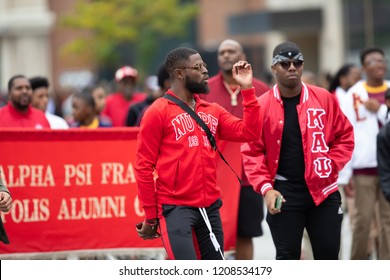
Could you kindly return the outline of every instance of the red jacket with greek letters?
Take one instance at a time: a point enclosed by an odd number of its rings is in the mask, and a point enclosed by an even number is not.
[[[304,177],[310,193],[316,205],[320,204],[325,198],[338,189],[337,183],[338,173],[351,158],[354,147],[353,127],[341,110],[336,97],[322,88],[302,83],[301,99],[297,109],[298,116],[302,137],[302,141],[305,164],[305,172]],[[251,143],[246,143],[242,145],[244,168],[249,181],[256,191],[264,194],[273,187],[278,166],[278,162],[280,154],[284,122],[284,111],[283,102],[276,84],[272,89],[258,98],[261,105],[261,112],[260,116],[263,120],[263,126],[260,139]]]
[[[216,158],[218,154],[211,146],[203,129],[198,125],[194,119],[173,102],[163,98],[159,98],[148,108],[141,122],[137,145],[136,159],[134,168],[138,187],[138,195],[145,211],[146,219],[157,218],[157,205],[166,204],[199,207],[208,207],[220,197],[220,191],[216,184]],[[242,90],[244,110],[243,120],[234,116],[218,104],[206,102],[195,95],[196,105],[195,111],[198,115],[208,126],[218,142],[218,139],[241,142],[253,141],[259,138],[261,130],[261,121],[259,117],[260,106],[256,98],[254,89]],[[153,175],[155,169],[158,176],[155,183]],[[167,94],[175,95],[171,90]]]

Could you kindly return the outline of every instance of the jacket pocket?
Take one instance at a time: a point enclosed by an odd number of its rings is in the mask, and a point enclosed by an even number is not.
[[[165,217],[167,217],[168,214],[177,207],[176,205],[164,204],[162,206],[163,212],[162,210],[162,215]]]
[[[176,189],[176,188],[178,180],[179,174],[180,165],[180,161],[177,161],[175,173],[174,177],[173,186],[173,190],[175,193]]]

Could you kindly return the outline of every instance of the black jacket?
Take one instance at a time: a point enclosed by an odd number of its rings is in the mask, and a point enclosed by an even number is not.
[[[377,136],[377,158],[379,174],[381,188],[388,202],[390,202],[390,122],[383,126],[380,130]]]
[[[140,124],[140,122],[144,112],[154,101],[155,100],[152,96],[148,96],[145,100],[134,104],[131,106],[129,108],[126,121],[126,126],[132,127],[141,125]]]

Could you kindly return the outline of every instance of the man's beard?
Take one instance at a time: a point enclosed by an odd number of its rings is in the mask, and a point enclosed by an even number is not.
[[[122,92],[126,99],[131,99],[133,96],[133,87],[124,87],[122,91]]]
[[[29,105],[30,104],[23,104],[17,103],[13,103],[13,104],[16,110],[17,109],[19,111],[24,111],[28,109]]]
[[[27,110],[29,106],[31,103],[31,97],[23,97],[19,99],[13,99],[11,98],[12,105],[19,111],[23,111]]]
[[[236,63],[229,63],[231,62],[224,64],[221,66],[220,65],[220,70],[226,74],[227,75],[231,76],[232,74],[233,65]]]
[[[206,94],[210,92],[210,88],[209,88],[208,84],[200,83],[194,81],[187,77],[185,81],[185,86],[188,91],[194,94],[196,93],[203,94],[201,93]]]

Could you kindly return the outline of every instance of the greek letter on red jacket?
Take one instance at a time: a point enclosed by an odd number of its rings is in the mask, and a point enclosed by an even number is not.
[[[148,108],[141,122],[137,145],[137,155],[134,168],[138,187],[138,194],[145,212],[146,219],[155,218],[162,213],[157,213],[157,205],[168,204],[197,207],[208,207],[221,196],[220,191],[216,184],[216,167],[218,154],[210,145],[205,132],[190,116],[174,103],[164,98],[159,98]],[[216,103],[210,103],[200,99],[199,96],[195,95],[196,105],[196,112],[209,127],[217,141],[221,139],[229,141],[244,142],[257,140],[260,136],[262,122],[259,117],[260,107],[255,95],[255,88],[242,90],[244,110],[243,120],[234,116],[221,106]],[[159,174],[155,183],[153,179],[154,170]],[[167,93],[175,95],[171,90]]]

